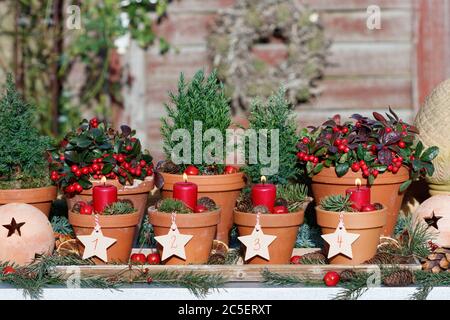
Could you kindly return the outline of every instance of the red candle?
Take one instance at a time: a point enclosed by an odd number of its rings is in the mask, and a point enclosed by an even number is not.
[[[346,194],[350,196],[349,200],[353,202],[352,207],[356,210],[360,210],[363,206],[371,203],[371,201],[370,188],[363,186],[362,188],[361,184],[361,180],[360,179],[356,179],[355,183],[356,187],[354,188],[350,188],[346,190]]]
[[[178,182],[174,184],[173,189],[173,198],[184,202],[189,208],[194,209],[197,203],[197,198],[198,188],[196,184],[191,182],[187,182],[187,175],[183,173],[183,182]]]
[[[265,183],[266,179],[265,176],[261,176],[261,184],[255,184],[252,188],[251,195],[253,206],[263,205],[267,207],[270,212],[273,212],[273,208],[275,203],[276,197],[276,186],[273,184]]]
[[[93,208],[95,212],[100,213],[105,209],[105,207],[115,202],[118,200],[117,195],[117,187],[113,185],[106,185],[106,179],[102,178],[103,185],[98,185],[93,187],[93,195],[92,193],[93,201]]]

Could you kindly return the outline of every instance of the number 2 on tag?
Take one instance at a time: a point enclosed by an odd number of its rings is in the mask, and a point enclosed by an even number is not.
[[[177,239],[176,235],[172,235],[171,240],[171,249],[176,249],[177,247],[176,241]]]

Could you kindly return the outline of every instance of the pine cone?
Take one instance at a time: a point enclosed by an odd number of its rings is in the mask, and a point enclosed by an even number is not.
[[[262,205],[257,205],[259,206],[255,206],[252,210],[252,213],[258,214],[257,213],[265,214],[269,214],[270,212],[266,206]]]
[[[208,197],[203,197],[199,199],[198,198],[197,205],[201,205],[205,206],[209,210],[214,210],[218,207],[217,206],[215,202],[215,201]]]
[[[283,206],[288,207],[289,204],[287,200],[283,198],[277,198],[275,201],[274,207],[275,206]]]
[[[221,253],[215,253],[210,255],[208,260],[208,264],[218,265],[222,265],[225,264],[226,259],[226,255],[225,255]]]
[[[383,283],[385,286],[394,287],[398,287],[407,286],[412,284],[415,282],[415,278],[413,273],[409,270],[397,270],[387,276],[383,279]]]
[[[252,212],[253,206],[252,201],[249,195],[246,195],[239,198],[236,204],[236,210],[242,212]]]
[[[169,160],[165,161],[160,165],[160,171],[165,173],[178,174],[180,171],[180,167],[171,161]]]
[[[212,165],[205,167],[203,171],[203,174],[206,175],[217,175],[219,173],[218,170],[217,166],[215,165]]]
[[[320,251],[316,251],[316,252],[307,253],[301,256],[301,264],[327,264],[328,261],[325,255]]]
[[[434,273],[439,273],[443,271],[447,271],[449,270],[450,260],[450,250],[446,248],[437,248],[434,252],[428,255],[427,258],[422,261],[422,269],[425,270],[430,271]]]
[[[352,280],[356,275],[356,272],[350,269],[346,269],[340,273],[340,280],[343,282],[348,282]]]
[[[375,256],[372,258],[364,262],[363,264],[375,264],[379,265],[388,264],[395,264],[404,263],[405,261],[405,257],[401,257],[387,252],[377,252]]]

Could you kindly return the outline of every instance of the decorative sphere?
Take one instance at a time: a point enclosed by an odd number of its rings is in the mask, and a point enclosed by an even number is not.
[[[450,185],[450,170],[448,170],[450,163],[450,133],[450,79],[438,85],[426,99],[425,103],[420,109],[415,120],[415,126],[419,129],[420,135],[420,139],[426,147],[437,146],[440,150],[439,155],[433,161],[435,168],[435,172],[432,176],[427,178],[427,181],[436,185]],[[438,187],[437,190],[450,191],[450,189],[444,187],[442,188]]]
[[[10,203],[0,207],[0,262],[9,262],[24,265],[32,262],[36,254],[50,254],[54,251],[55,240],[52,227],[45,214],[38,209],[31,205],[20,203]],[[16,224],[16,228],[10,226],[14,225],[13,218]]]
[[[450,246],[450,195],[435,195],[422,203],[417,209],[415,213],[417,218],[424,220],[426,219],[429,223],[432,223],[433,211],[436,222],[437,229],[433,226],[428,227],[435,231],[437,236],[435,241],[437,245],[444,246]]]

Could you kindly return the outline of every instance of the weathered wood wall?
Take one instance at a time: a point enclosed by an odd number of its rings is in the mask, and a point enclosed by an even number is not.
[[[417,60],[438,65],[442,55],[434,57],[432,62],[427,59],[431,47],[437,43],[425,44],[421,54],[416,50],[421,43],[419,37],[428,37],[430,32],[423,24],[428,21],[420,13],[428,8],[429,14],[448,8],[448,0],[442,0],[445,6],[434,7],[436,0],[297,0],[308,5],[317,10],[325,26],[326,33],[333,41],[330,59],[331,65],[327,70],[323,83],[324,93],[310,104],[302,105],[297,108],[300,125],[316,124],[336,113],[346,115],[356,112],[368,112],[374,110],[384,110],[389,106],[395,108],[405,120],[411,120],[423,94],[428,91],[436,81],[428,81],[420,87],[416,77],[419,73]],[[145,142],[157,159],[161,157],[161,143],[159,133],[159,118],[164,115],[163,103],[167,101],[167,92],[176,88],[177,81],[180,71],[190,75],[200,68],[210,69],[206,53],[206,37],[209,31],[209,27],[219,10],[233,5],[235,0],[178,0],[169,5],[168,18],[158,29],[176,49],[163,56],[153,49],[138,60],[146,66],[138,69],[134,79],[145,83],[137,97],[141,110],[136,124],[142,133],[146,131]],[[378,5],[381,9],[381,30],[370,30],[366,27],[367,11],[368,5]],[[265,51],[276,60],[278,50],[282,54],[278,44],[269,44],[258,47],[258,51]],[[449,33],[448,20],[446,29],[442,27],[445,19],[441,13],[434,27]],[[238,115],[236,120],[242,123],[243,115]],[[131,105],[136,97],[131,95],[129,101]],[[442,78],[441,74],[434,79]],[[421,17],[424,21],[419,25]],[[448,51],[440,54],[448,55]]]

